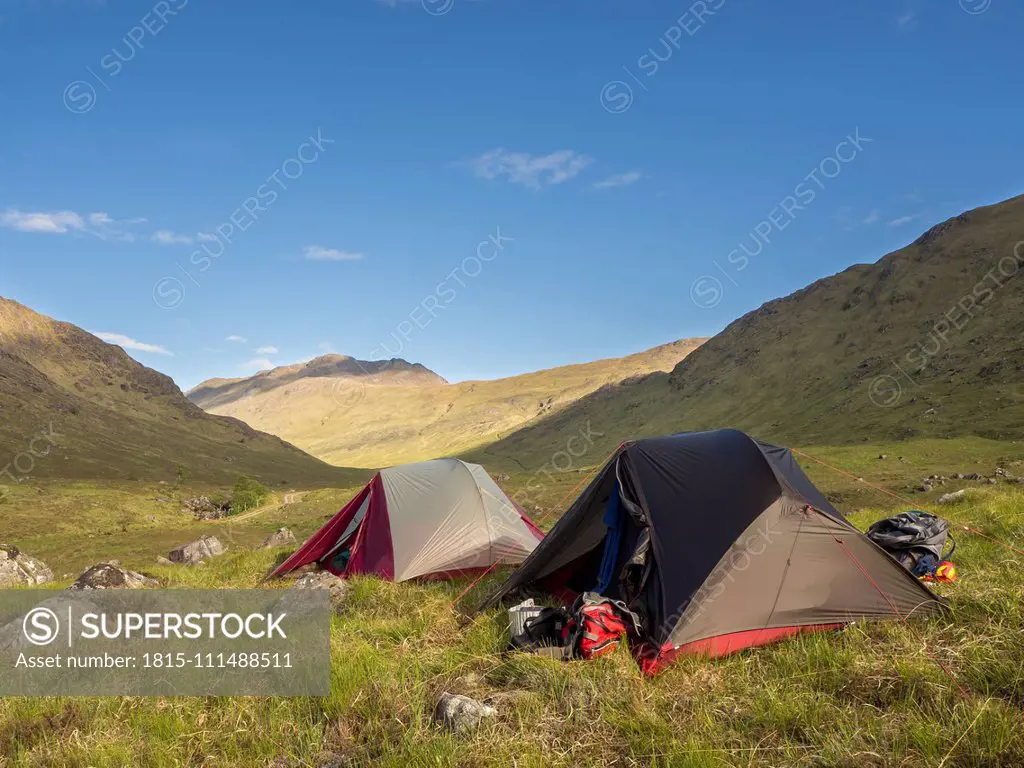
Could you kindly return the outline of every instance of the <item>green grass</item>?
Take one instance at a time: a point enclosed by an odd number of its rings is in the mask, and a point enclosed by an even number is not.
[[[686,657],[656,679],[644,679],[625,651],[593,662],[562,663],[503,651],[507,638],[501,611],[471,617],[463,613],[503,576],[492,574],[452,608],[467,583],[393,584],[370,578],[353,579],[346,612],[332,620],[332,693],[326,698],[5,699],[0,706],[0,766],[239,765],[318,766],[332,759],[343,765],[544,766],[606,765],[713,766],[1020,766],[1024,758],[1024,558],[984,538],[960,532],[956,560],[962,580],[936,588],[953,603],[949,616],[905,625],[898,621],[857,624],[840,633],[816,635],[714,661]],[[246,547],[282,523],[308,535],[356,488],[310,493],[298,503],[268,510],[241,523],[232,551],[203,568],[145,566],[167,588],[252,587],[285,552],[253,552]],[[806,449],[811,454],[897,489],[921,474],[975,471],[977,449],[984,466],[1012,456],[1016,446],[923,441],[899,446]],[[1024,550],[1024,488],[1008,485],[976,488],[957,506],[930,507],[934,494],[917,494],[918,503]],[[436,698],[445,690],[493,700],[499,715],[472,735],[452,736],[430,722]],[[79,497],[84,505],[108,501],[100,517],[113,526],[131,512],[152,510],[150,487],[134,496],[131,488],[48,489],[43,509],[55,511]],[[811,470],[825,492],[844,495],[840,505],[861,528],[903,504],[876,492],[869,505],[857,480]],[[530,474],[515,475],[505,485],[512,490],[530,487],[542,514],[588,475],[572,471],[541,484]],[[174,538],[208,528],[163,509],[150,534]],[[99,534],[115,553],[149,563],[164,546],[142,544],[135,554],[126,552],[120,538]],[[50,542],[45,532],[12,542],[35,554],[30,544]]]

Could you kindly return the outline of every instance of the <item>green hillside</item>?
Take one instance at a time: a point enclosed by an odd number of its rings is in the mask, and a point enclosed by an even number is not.
[[[478,458],[515,457],[517,463],[538,466],[589,422],[592,430],[603,434],[594,447],[606,452],[625,438],[734,425],[763,438],[798,445],[973,435],[1000,441],[1024,438],[1024,235],[1024,195],[998,204],[972,210],[929,229],[911,244],[868,265],[856,265],[742,316],[683,360],[672,372],[604,387],[567,408],[478,452]]]
[[[206,381],[187,394],[192,401],[211,412],[241,419],[251,426],[282,437],[314,455],[341,466],[377,467],[454,455],[494,441],[563,408],[604,385],[624,381],[656,371],[669,372],[705,339],[682,339],[621,358],[613,358],[543,370],[495,380],[467,381],[451,384],[422,366],[395,359],[381,364],[337,356],[265,372],[248,379]]]
[[[47,318],[15,302],[0,298],[0,475],[0,486],[43,478],[106,480],[173,480],[177,478],[225,484],[246,473],[273,485],[348,484],[355,474],[325,464],[280,439],[255,430],[236,419],[209,415],[187,400],[170,378],[138,363],[118,347],[106,343],[75,326]]]

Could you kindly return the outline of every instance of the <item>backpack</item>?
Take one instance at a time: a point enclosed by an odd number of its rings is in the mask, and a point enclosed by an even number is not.
[[[639,635],[641,623],[638,615],[628,609],[622,601],[615,601],[592,592],[585,592],[578,598],[572,609],[572,617],[565,633],[566,643],[579,657],[588,660],[612,651],[619,645],[624,635]]]
[[[917,510],[911,510],[877,522],[870,526],[866,535],[916,576],[932,574],[940,561],[947,561],[955,550],[956,543],[949,534],[949,523],[934,515]],[[953,544],[948,553],[942,554],[947,540]]]
[[[569,613],[563,608],[545,607],[539,614],[526,620],[523,632],[512,636],[511,641],[511,649],[537,653],[540,649],[556,648],[562,648],[567,644],[566,635],[566,630],[571,620]]]

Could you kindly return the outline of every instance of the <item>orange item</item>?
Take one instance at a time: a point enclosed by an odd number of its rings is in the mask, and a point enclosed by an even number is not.
[[[950,583],[956,582],[958,577],[957,570],[954,564],[949,561],[942,561],[936,569],[935,580],[939,582]]]

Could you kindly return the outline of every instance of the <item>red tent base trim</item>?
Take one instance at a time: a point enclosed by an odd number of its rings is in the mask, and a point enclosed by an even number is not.
[[[845,627],[844,623],[832,623],[749,630],[721,635],[687,643],[677,648],[668,643],[652,654],[653,648],[650,644],[643,644],[636,649],[634,654],[643,672],[650,676],[656,675],[670,665],[679,655],[702,655],[708,658],[719,658],[752,648],[764,646],[786,640],[802,634],[827,631],[835,631]]]

